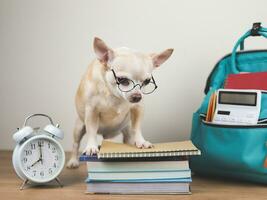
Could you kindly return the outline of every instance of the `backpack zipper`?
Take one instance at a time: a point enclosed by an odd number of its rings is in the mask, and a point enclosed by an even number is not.
[[[237,125],[219,124],[211,122],[209,122],[205,121],[206,114],[200,114],[200,116],[202,123],[206,124],[205,125],[218,127],[227,128],[267,128],[267,123],[264,124],[264,122],[267,122],[267,118],[258,120],[258,124],[254,125]]]

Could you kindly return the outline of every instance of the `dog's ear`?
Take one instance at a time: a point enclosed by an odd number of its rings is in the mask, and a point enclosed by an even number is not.
[[[95,37],[94,40],[94,50],[98,59],[103,63],[105,63],[105,64],[112,60],[114,56],[114,54],[113,50],[106,45],[104,41],[99,38]]]
[[[158,67],[168,59],[172,54],[174,49],[168,49],[164,51],[159,54],[152,54],[152,56],[151,54],[152,60],[154,67]]]

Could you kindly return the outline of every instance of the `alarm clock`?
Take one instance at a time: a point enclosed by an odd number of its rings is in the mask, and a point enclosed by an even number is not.
[[[16,146],[13,152],[12,161],[16,174],[24,181],[20,189],[23,189],[26,183],[31,182],[39,184],[43,184],[51,181],[55,179],[60,186],[62,185],[57,177],[63,169],[65,162],[65,154],[63,149],[61,145],[58,141],[59,139],[63,139],[64,135],[63,131],[60,129],[58,124],[54,125],[53,121],[48,115],[42,114],[34,114],[27,117],[24,122],[23,127],[13,134],[13,138],[16,142]],[[43,129],[39,128],[33,128],[27,125],[29,119],[38,116],[42,116],[48,118],[51,124],[46,125]]]

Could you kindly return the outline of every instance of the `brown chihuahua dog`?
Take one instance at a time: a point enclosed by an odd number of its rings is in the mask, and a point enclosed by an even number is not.
[[[72,155],[67,165],[70,168],[75,168],[79,166],[78,153],[80,142],[86,132],[88,135],[87,145],[84,152],[89,155],[98,153],[97,134],[101,134],[104,139],[111,138],[121,133],[123,134],[123,142],[134,145],[139,148],[149,148],[153,145],[144,139],[141,129],[141,123],[143,115],[143,98],[144,94],[151,94],[157,87],[155,81],[152,75],[152,71],[163,63],[171,56],[173,49],[168,49],[158,54],[148,54],[142,53],[126,48],[110,49],[100,38],[94,38],[94,49],[97,58],[90,65],[88,69],[82,78],[76,96],[76,107],[78,115],[74,130],[74,139]]]

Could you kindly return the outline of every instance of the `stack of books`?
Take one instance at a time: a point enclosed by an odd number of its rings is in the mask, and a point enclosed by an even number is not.
[[[193,145],[191,141],[187,141],[155,144],[153,148],[147,149],[139,149],[130,145],[103,141],[98,155],[90,156],[84,155],[80,156],[80,161],[84,161],[87,162],[87,166],[88,176],[86,180],[87,188],[87,193],[98,193],[121,194],[168,194],[172,193],[179,194],[190,194],[191,173],[188,161],[188,156],[200,155],[200,151]]]

